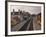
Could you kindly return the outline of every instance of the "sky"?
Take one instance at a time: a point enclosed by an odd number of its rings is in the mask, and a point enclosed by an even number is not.
[[[19,5],[11,5],[10,9],[12,13],[14,8],[15,11],[19,11],[17,10],[19,9],[23,11],[28,12],[31,14],[37,14],[41,12],[41,7],[39,6],[31,6]]]

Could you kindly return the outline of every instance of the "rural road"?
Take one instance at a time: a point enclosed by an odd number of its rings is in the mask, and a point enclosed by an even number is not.
[[[22,22],[11,28],[11,31],[22,31],[33,30],[33,23],[32,19],[33,21],[32,17],[29,17],[28,19]]]

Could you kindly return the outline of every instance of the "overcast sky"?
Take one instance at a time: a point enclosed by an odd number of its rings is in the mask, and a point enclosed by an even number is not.
[[[21,6],[15,5],[17,6],[11,6],[10,10],[11,10],[12,13],[13,9],[16,11],[18,11],[18,9],[22,10],[23,11],[29,12],[31,14],[37,14],[41,12],[41,7],[39,6]]]

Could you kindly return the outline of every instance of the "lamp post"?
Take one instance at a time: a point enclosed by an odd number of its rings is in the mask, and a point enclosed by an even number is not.
[[[13,16],[15,11],[13,8]]]

